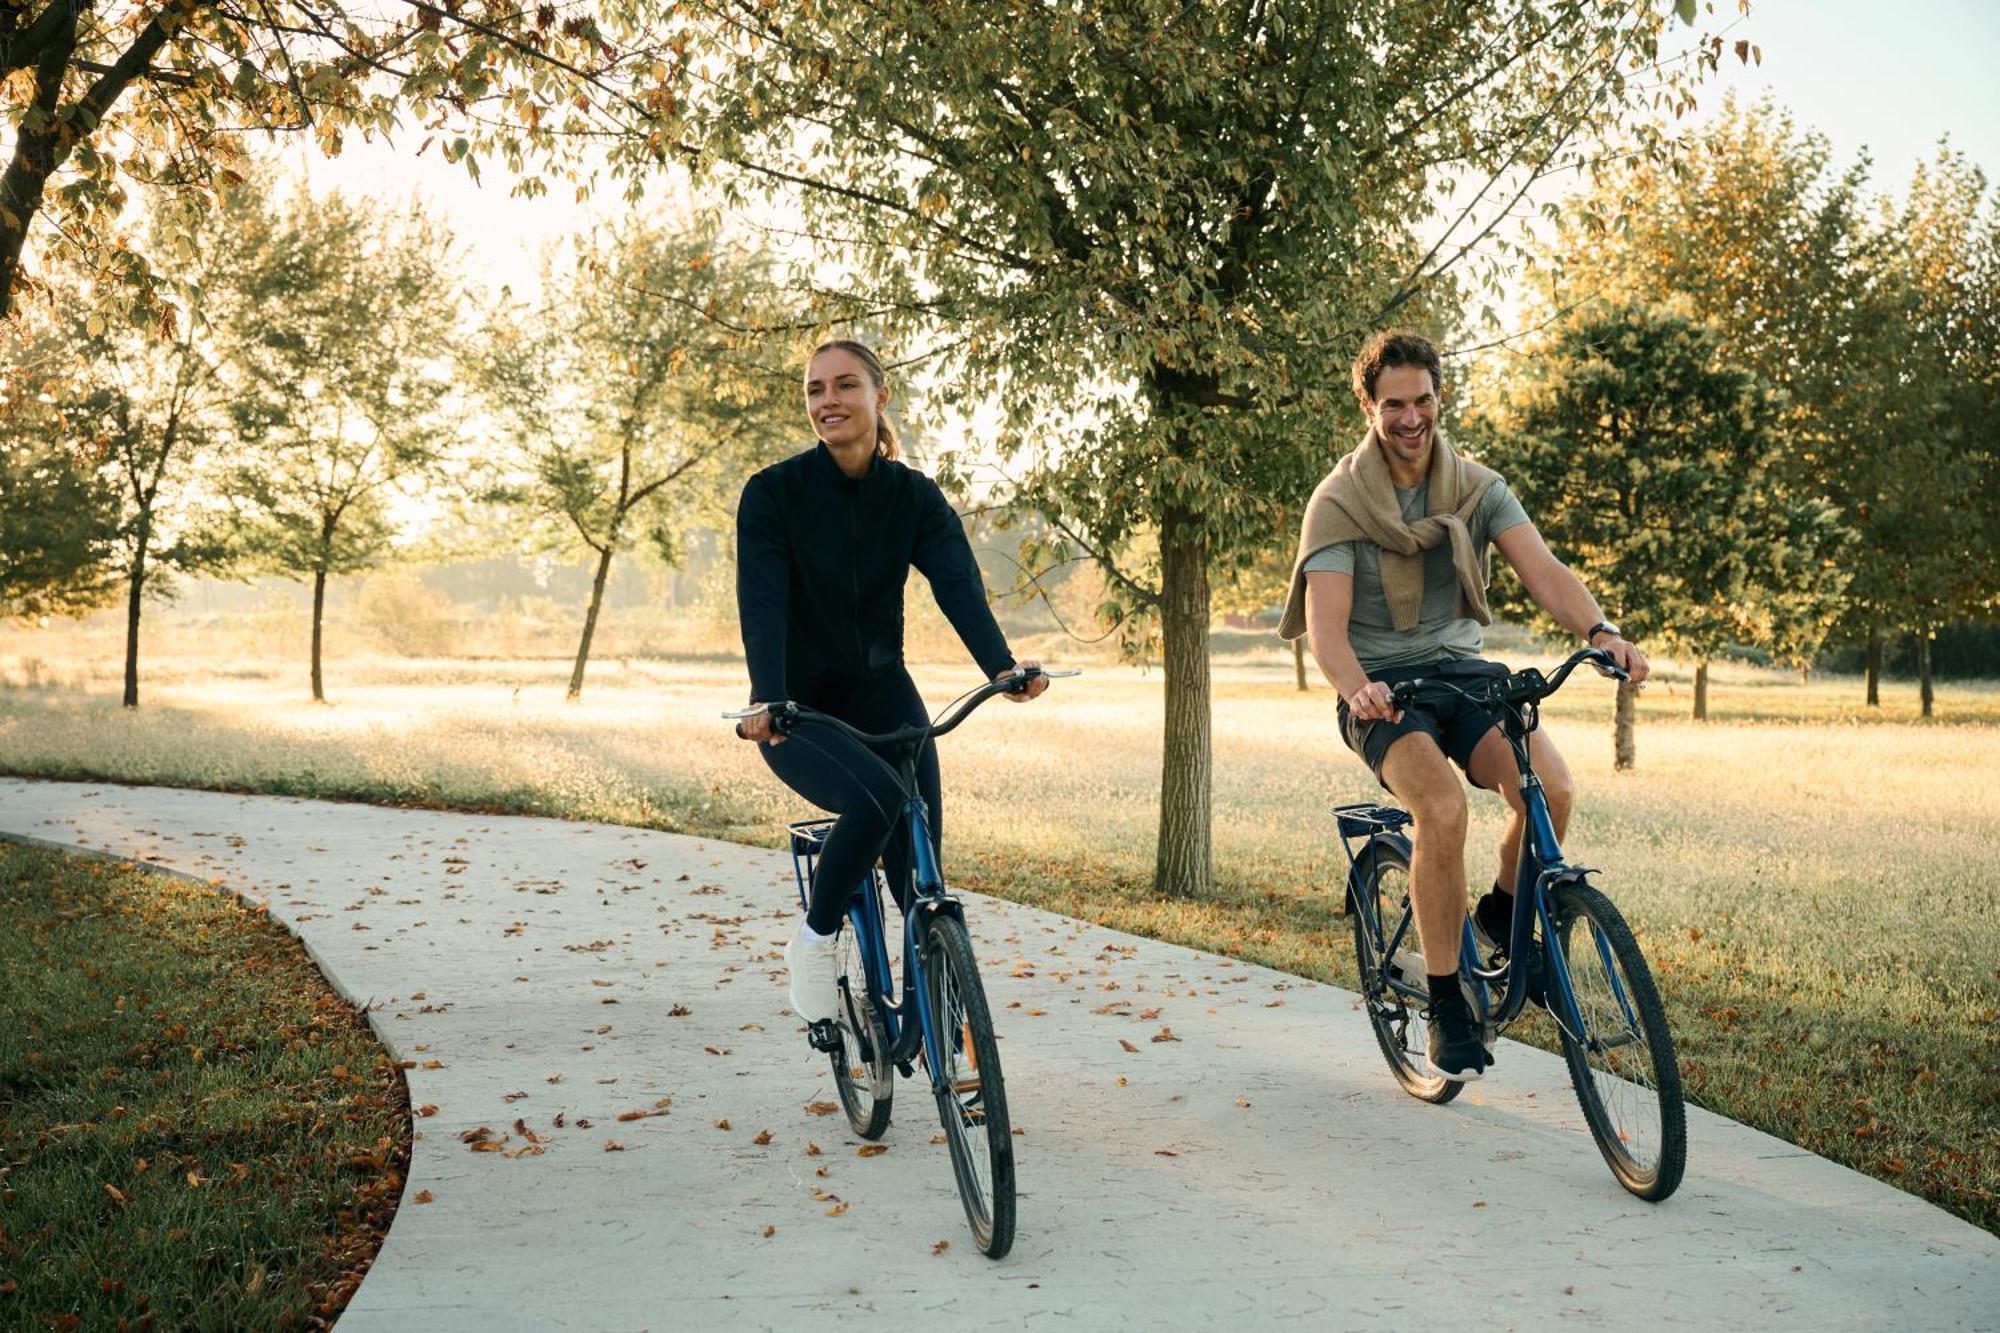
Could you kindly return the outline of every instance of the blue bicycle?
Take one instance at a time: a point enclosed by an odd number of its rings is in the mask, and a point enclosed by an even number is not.
[[[997,1261],[1010,1250],[1015,1233],[1016,1197],[1012,1134],[999,1053],[961,902],[946,891],[915,777],[924,743],[957,727],[974,709],[998,694],[1018,692],[1038,675],[1058,678],[1081,673],[1030,668],[981,686],[933,724],[871,734],[804,705],[783,701],[767,705],[774,731],[792,737],[803,727],[826,725],[866,745],[892,749],[897,761],[890,769],[905,796],[899,816],[911,848],[909,882],[894,896],[903,910],[893,925],[883,909],[884,873],[876,868],[856,887],[840,935],[837,1017],[812,1025],[808,1040],[827,1054],[843,1109],[858,1136],[880,1138],[890,1123],[895,1076],[913,1077],[920,1055],[929,1078],[965,1212],[979,1250]],[[808,901],[814,864],[833,819],[793,822],[788,829],[801,905]],[[724,715],[740,719],[762,710],[746,708]],[[900,926],[900,947],[892,947],[891,932]]]
[[[1585,649],[1571,655],[1549,678],[1534,668],[1465,685],[1444,679],[1412,680],[1391,688],[1393,705],[1405,709],[1430,694],[1448,692],[1466,698],[1495,716],[1514,754],[1529,819],[1517,869],[1510,939],[1489,942],[1485,961],[1470,918],[1462,927],[1460,978],[1474,1012],[1485,1024],[1487,1044],[1522,1012],[1529,997],[1529,965],[1538,933],[1542,944],[1544,997],[1590,1131],[1620,1185],[1643,1200],[1663,1201],[1682,1179],[1686,1155],[1685,1111],[1675,1050],[1655,984],[1631,930],[1609,898],[1588,881],[1594,870],[1565,863],[1527,740],[1538,725],[1538,703],[1555,692],[1580,663],[1621,679],[1625,675],[1602,649]],[[1441,1105],[1457,1095],[1463,1084],[1442,1077],[1429,1067],[1419,1010],[1429,999],[1409,888],[1411,814],[1397,807],[1363,803],[1334,810],[1350,868],[1344,909],[1351,919],[1364,1006],[1380,1047],[1400,1085],[1420,1099]]]

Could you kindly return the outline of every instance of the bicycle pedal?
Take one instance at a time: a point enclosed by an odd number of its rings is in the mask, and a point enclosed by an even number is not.
[[[813,1049],[827,1053],[837,1053],[843,1048],[839,1028],[833,1019],[823,1019],[811,1023],[808,1028],[808,1041]]]
[[[954,1091],[960,1093],[974,1093],[982,1091],[983,1087],[982,1081],[978,1076],[956,1080],[952,1085]]]

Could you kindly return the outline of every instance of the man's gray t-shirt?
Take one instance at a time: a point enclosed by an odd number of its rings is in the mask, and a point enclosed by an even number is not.
[[[1381,549],[1375,542],[1360,540],[1327,546],[1309,556],[1303,567],[1306,572],[1329,571],[1350,574],[1355,582],[1348,631],[1350,643],[1365,672],[1479,655],[1483,645],[1478,621],[1457,615],[1460,592],[1449,540],[1424,551],[1424,595],[1416,627],[1403,633],[1395,630],[1382,585],[1380,570]],[[1494,536],[1530,520],[1503,480],[1494,480],[1484,492],[1466,524],[1478,560]],[[1394,488],[1405,523],[1427,517],[1428,481],[1411,488]]]

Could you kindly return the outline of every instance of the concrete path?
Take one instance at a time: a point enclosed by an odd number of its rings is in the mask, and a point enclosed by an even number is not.
[[[1732,1122],[1691,1109],[1689,1172],[1674,1200],[1647,1206],[1618,1189],[1585,1132],[1559,1059],[1508,1042],[1490,1078],[1444,1109],[1419,1104],[1394,1087],[1351,993],[992,900],[968,906],[1000,1030],[1018,1139],[1021,1221],[1014,1255],[995,1265],[971,1247],[926,1090],[902,1083],[885,1155],[859,1158],[826,1074],[785,1009],[778,947],[795,923],[788,859],[774,852],[617,827],[166,790],[0,780],[0,834],[110,852],[222,881],[292,927],[408,1070],[419,1135],[402,1209],[341,1329],[752,1329],[885,1320],[941,1327],[1416,1329],[1465,1318],[1501,1328],[2000,1328],[2000,1240],[1910,1196]],[[503,1150],[472,1152],[460,1135],[485,1126]]]

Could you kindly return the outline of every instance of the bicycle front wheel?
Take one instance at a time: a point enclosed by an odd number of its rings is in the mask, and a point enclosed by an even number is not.
[[[928,917],[923,944],[923,986],[938,1042],[932,1056],[943,1077],[935,1087],[944,1133],[965,1212],[978,1248],[993,1260],[1005,1256],[1013,1243],[1015,1224],[1015,1177],[1010,1124],[998,1050],[970,939],[962,922],[941,913]]]
[[[1464,1084],[1435,1074],[1427,1054],[1428,1027],[1418,1012],[1418,1002],[1391,987],[1384,978],[1384,961],[1390,940],[1410,907],[1409,850],[1401,841],[1375,837],[1363,850],[1349,876],[1349,907],[1363,1005],[1380,1048],[1399,1084],[1411,1095],[1432,1104],[1445,1104],[1457,1096]],[[1396,950],[1406,960],[1403,969],[1420,979],[1425,972],[1419,960],[1415,927],[1412,921]]]
[[[1576,1033],[1560,1022],[1562,1046],[1588,1126],[1614,1176],[1630,1193],[1650,1201],[1664,1200],[1674,1192],[1683,1177],[1686,1153],[1685,1113],[1677,1060],[1661,1001],[1647,965],[1627,923],[1606,895],[1584,883],[1569,883],[1554,889],[1550,899],[1558,939],[1582,1024]]]
[[[837,1094],[852,1128],[862,1139],[879,1139],[890,1124],[895,1074],[885,1027],[868,990],[858,934],[851,924],[844,923],[840,935],[839,1002],[835,1018],[840,1047],[828,1053]]]

